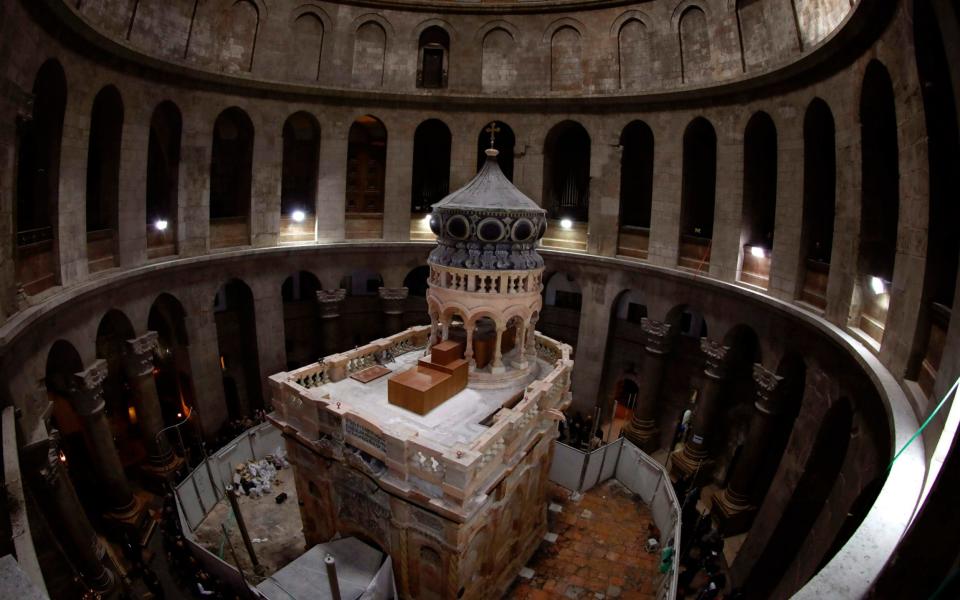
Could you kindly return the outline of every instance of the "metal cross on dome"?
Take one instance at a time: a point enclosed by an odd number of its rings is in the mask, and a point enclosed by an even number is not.
[[[500,132],[502,130],[496,126],[496,121],[491,121],[488,127],[484,131],[490,134],[490,148],[494,148],[495,142],[495,134]]]

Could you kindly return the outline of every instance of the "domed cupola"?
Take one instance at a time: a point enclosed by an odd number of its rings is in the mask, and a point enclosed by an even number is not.
[[[430,226],[438,238],[438,246],[430,253],[429,262],[446,267],[488,270],[522,270],[535,269],[543,266],[543,260],[536,251],[536,243],[546,232],[546,211],[515,187],[502,172],[497,162],[498,150],[486,149],[487,159],[479,173],[467,184],[433,205]]]

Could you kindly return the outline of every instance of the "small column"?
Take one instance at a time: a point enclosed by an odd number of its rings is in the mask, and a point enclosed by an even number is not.
[[[781,409],[780,403],[783,378],[759,364],[754,364],[753,375],[757,386],[756,393],[755,410],[752,416],[746,442],[726,488],[713,497],[713,511],[724,534],[731,535],[744,532],[748,529],[757,510],[753,503],[757,475],[768,452],[775,428],[778,414]]]
[[[659,446],[659,428],[657,423],[659,395],[666,361],[665,359],[672,341],[670,334],[672,328],[670,324],[649,319],[644,317],[640,323],[646,339],[644,357],[638,395],[631,421],[623,430],[624,436],[646,452],[655,451]]]
[[[384,330],[385,336],[390,336],[403,330],[403,316],[405,309],[405,302],[409,293],[408,287],[389,288],[380,287],[378,292],[384,317]]]
[[[472,370],[476,368],[476,364],[474,360],[473,343],[473,335],[475,327],[475,323],[465,324],[466,336],[466,342],[464,354],[464,357],[468,364],[468,369]]]
[[[317,301],[319,312],[320,337],[322,341],[321,349],[324,357],[341,350],[341,313],[347,290],[341,288],[333,290],[320,290],[316,292]]]
[[[158,350],[158,334],[152,330],[144,335],[126,342],[127,350],[124,356],[124,368],[133,387],[138,421],[142,430],[150,468],[149,470],[164,475],[178,468],[183,461],[174,454],[165,434],[160,433],[164,426],[161,408],[154,377],[154,357]]]
[[[718,415],[722,409],[723,400],[722,395],[725,386],[727,375],[725,362],[730,348],[717,342],[705,338],[701,340],[701,349],[707,356],[707,365],[705,369],[706,380],[692,419],[691,433],[680,450],[674,453],[671,468],[671,473],[678,476],[686,476],[695,475],[697,480],[706,475],[711,462],[709,456],[714,444],[713,436]]]
[[[430,311],[429,316],[431,321],[430,326],[430,336],[426,347],[425,354],[428,354],[432,348],[438,341],[438,334],[440,325],[439,322],[439,318],[438,313]]]
[[[96,592],[107,592],[114,586],[114,574],[102,563],[105,551],[86,515],[61,458],[59,446],[59,434],[55,431],[47,438],[25,444],[21,450],[21,461],[30,487],[53,534],[73,565],[77,568],[84,584]]]
[[[141,505],[132,492],[117,451],[110,428],[105,415],[102,385],[108,371],[106,360],[98,359],[86,370],[74,375],[73,388],[70,393],[73,405],[76,411],[83,419],[93,467],[102,485],[102,491],[109,517],[123,522],[134,523],[139,516]]]
[[[536,332],[535,328],[538,321],[538,316],[534,315],[530,319],[526,332],[526,353],[534,358],[536,357],[535,336]]]
[[[502,373],[506,371],[502,361],[502,353],[501,348],[502,336],[506,328],[498,324],[496,330],[496,338],[493,357],[491,364],[491,373]]]
[[[515,340],[515,346],[517,350],[516,360],[514,362],[514,366],[519,369],[525,369],[529,366],[526,357],[527,344],[526,341],[526,321],[519,321],[516,327]]]

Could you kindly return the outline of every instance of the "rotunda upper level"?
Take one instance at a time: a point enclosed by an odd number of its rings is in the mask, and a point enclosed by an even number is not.
[[[441,0],[376,0],[304,3],[297,0],[219,0],[197,3],[190,0],[85,0],[81,2],[53,0],[47,4],[67,26],[114,54],[183,76],[318,95],[380,92],[409,96],[480,97],[496,101],[501,98],[646,97],[653,99],[717,86],[761,82],[799,63],[808,64],[860,11],[860,3],[843,0],[778,0],[706,2],[702,0],[627,2],[607,0],[509,0],[505,2],[452,2]]]

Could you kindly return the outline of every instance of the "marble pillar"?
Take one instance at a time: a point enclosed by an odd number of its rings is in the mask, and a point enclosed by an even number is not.
[[[725,389],[728,375],[726,361],[730,348],[707,338],[701,338],[701,349],[706,356],[705,382],[691,421],[691,430],[681,449],[674,453],[670,472],[678,477],[693,476],[696,482],[709,475],[709,468],[712,463],[710,455],[715,447],[716,424],[723,409]]]
[[[648,453],[658,449],[660,432],[657,422],[660,390],[665,368],[666,359],[672,340],[671,335],[672,325],[643,317],[640,324],[645,337],[645,351],[641,374],[638,382],[639,389],[632,418],[623,431],[624,437]]]
[[[333,290],[320,290],[316,292],[319,314],[320,335],[322,355],[326,356],[340,351],[342,347],[341,316],[343,305],[346,295],[346,290],[341,288]]]
[[[114,575],[103,563],[105,551],[87,517],[68,474],[59,449],[59,435],[55,430],[49,437],[25,444],[21,450],[21,460],[29,486],[42,512],[51,532],[79,573],[83,583],[96,592],[107,592],[114,586]]]
[[[713,512],[725,536],[745,532],[749,527],[758,507],[754,505],[754,491],[757,476],[763,465],[776,429],[777,416],[781,409],[782,388],[781,383],[783,378],[756,363],[752,372],[757,385],[755,407],[751,420],[746,441],[729,480],[727,487],[713,497]]]
[[[403,317],[405,309],[405,302],[408,296],[409,292],[408,287],[399,287],[395,288],[379,287],[378,292],[384,320],[384,333],[386,337],[390,336],[403,330]]]
[[[165,434],[160,433],[164,426],[163,417],[154,377],[154,357],[159,349],[157,332],[149,331],[140,337],[126,341],[126,351],[124,355],[124,368],[133,389],[137,416],[147,453],[148,469],[159,474],[166,474],[176,469],[182,462],[174,453]]]
[[[86,371],[75,374],[70,393],[73,406],[82,419],[91,457],[91,462],[102,487],[102,495],[108,517],[124,522],[134,523],[138,518],[141,510],[141,504],[134,495],[125,473],[114,442],[111,429],[104,412],[103,383],[107,375],[107,361],[98,358]]]

